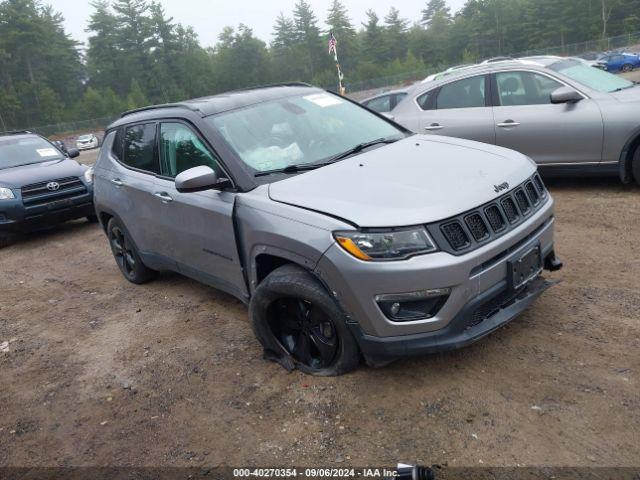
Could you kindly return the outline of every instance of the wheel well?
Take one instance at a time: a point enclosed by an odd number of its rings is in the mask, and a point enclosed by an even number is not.
[[[102,211],[99,215],[99,219],[103,228],[106,232],[108,222],[113,216],[107,213],[103,212]]]
[[[625,170],[625,174],[632,176],[632,165],[635,153],[638,148],[640,148],[640,134],[638,134],[629,144],[627,152]]]
[[[260,254],[255,258],[256,280],[256,286],[262,282],[272,271],[286,264],[293,263],[289,260],[274,255],[266,254]]]

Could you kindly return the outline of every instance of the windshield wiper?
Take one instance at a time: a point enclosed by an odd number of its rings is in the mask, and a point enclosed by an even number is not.
[[[623,87],[621,87],[614,89],[611,93],[617,92],[631,88],[636,87],[638,84],[634,82],[630,85]]]
[[[292,174],[315,169],[325,165],[326,164],[293,164],[295,165],[290,165],[284,168],[264,171],[259,172],[255,173],[255,177],[265,176],[273,174],[277,174],[281,173],[286,174]]]
[[[379,138],[371,141],[358,144],[351,148],[345,151],[330,158],[325,164],[333,163],[343,159],[349,156],[356,154],[369,147],[380,144],[390,144],[395,142],[400,139],[394,138]]]
[[[273,174],[292,174],[315,169],[331,164],[343,159],[348,156],[355,154],[369,147],[380,144],[389,144],[400,140],[395,138],[380,138],[371,141],[358,144],[348,150],[331,157],[327,160],[320,163],[298,164],[290,165],[284,168],[264,171],[255,173],[254,176],[257,177],[265,176]]]

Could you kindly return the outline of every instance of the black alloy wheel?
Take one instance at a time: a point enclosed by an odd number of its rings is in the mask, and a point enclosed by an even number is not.
[[[327,368],[333,364],[339,349],[339,337],[335,326],[330,318],[319,308],[308,301],[296,298],[281,298],[274,301],[268,310],[268,324],[275,338],[286,351],[297,361],[315,370]]]
[[[128,278],[132,278],[135,274],[136,260],[131,244],[127,236],[119,226],[120,225],[112,225],[109,231],[109,239],[113,254],[118,265],[123,274]]]

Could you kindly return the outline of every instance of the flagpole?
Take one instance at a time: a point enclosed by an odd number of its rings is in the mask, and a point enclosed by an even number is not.
[[[344,74],[343,76],[338,58],[337,49],[337,41],[335,37],[331,31],[330,33],[329,48],[329,54],[333,53],[338,75],[338,80],[339,94],[344,96],[346,94],[346,90],[343,84]]]

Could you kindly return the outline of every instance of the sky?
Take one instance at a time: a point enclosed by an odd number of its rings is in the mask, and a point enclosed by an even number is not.
[[[198,35],[203,46],[211,46],[215,44],[219,34],[226,25],[235,26],[242,22],[253,29],[255,35],[266,42],[270,42],[275,19],[281,11],[290,16],[296,0],[160,0],[168,16],[174,18],[174,22],[193,26]],[[402,16],[412,21],[419,19],[427,0],[343,0],[343,3],[348,9],[352,22],[359,27],[365,20],[365,11],[371,7],[382,19],[386,14],[392,5],[398,8]],[[93,10],[88,0],[44,0],[44,4],[49,4],[64,16],[67,31],[76,40],[86,42],[88,35],[85,31],[88,19]],[[324,22],[331,0],[308,0],[321,23],[321,27],[325,28]],[[461,8],[466,0],[447,0],[453,12]]]

